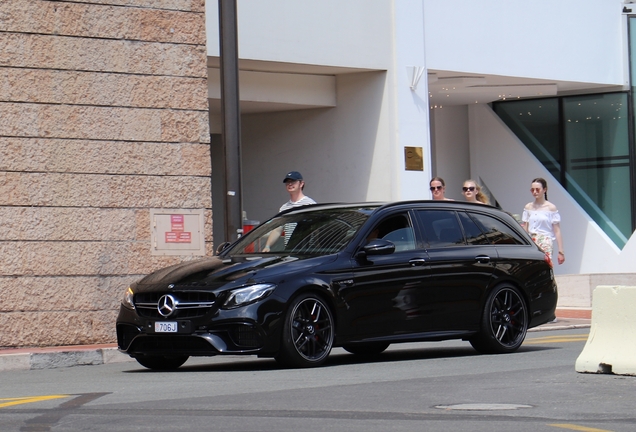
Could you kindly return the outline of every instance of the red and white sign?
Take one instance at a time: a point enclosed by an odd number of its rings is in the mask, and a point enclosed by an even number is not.
[[[182,232],[184,231],[179,232],[172,231],[165,233],[165,243],[191,243],[192,239],[191,232]]]
[[[171,225],[171,231],[175,232],[179,232],[184,231],[184,215],[180,215],[179,214],[175,215],[171,215],[170,217]]]

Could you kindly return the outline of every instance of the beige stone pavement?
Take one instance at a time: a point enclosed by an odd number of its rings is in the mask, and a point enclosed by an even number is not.
[[[130,356],[118,352],[116,344],[103,344],[101,345],[62,346],[28,348],[18,348],[0,349],[0,371],[48,369],[55,368],[88,365],[96,365],[112,363],[134,361]],[[569,329],[578,328],[589,328],[591,323],[591,309],[558,309],[557,314],[557,322],[545,324],[529,330],[531,332]]]

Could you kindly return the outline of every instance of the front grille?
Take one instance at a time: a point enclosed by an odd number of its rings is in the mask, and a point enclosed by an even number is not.
[[[171,319],[189,319],[203,316],[210,311],[215,304],[216,298],[214,294],[209,292],[185,291],[181,292],[165,292],[139,293],[134,295],[134,303],[139,315],[145,318],[158,319],[167,318],[159,313],[158,304],[162,296],[169,295],[174,299],[174,311],[168,317]]]

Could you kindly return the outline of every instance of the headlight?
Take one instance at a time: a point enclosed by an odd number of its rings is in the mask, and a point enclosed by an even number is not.
[[[275,289],[276,285],[270,284],[257,284],[246,287],[237,289],[231,292],[223,306],[226,308],[233,308],[246,305],[264,298],[270,294]]]
[[[122,304],[126,307],[130,308],[131,309],[135,309],[135,307],[133,301],[133,297],[134,295],[132,289],[128,287],[122,300]]]

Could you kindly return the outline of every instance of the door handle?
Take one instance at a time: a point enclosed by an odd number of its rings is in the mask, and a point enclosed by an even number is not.
[[[425,264],[425,259],[423,258],[414,258],[409,260],[409,264],[413,267],[416,266],[420,266]]]
[[[489,263],[491,259],[489,256],[485,255],[479,255],[475,257],[475,260],[480,263]]]

